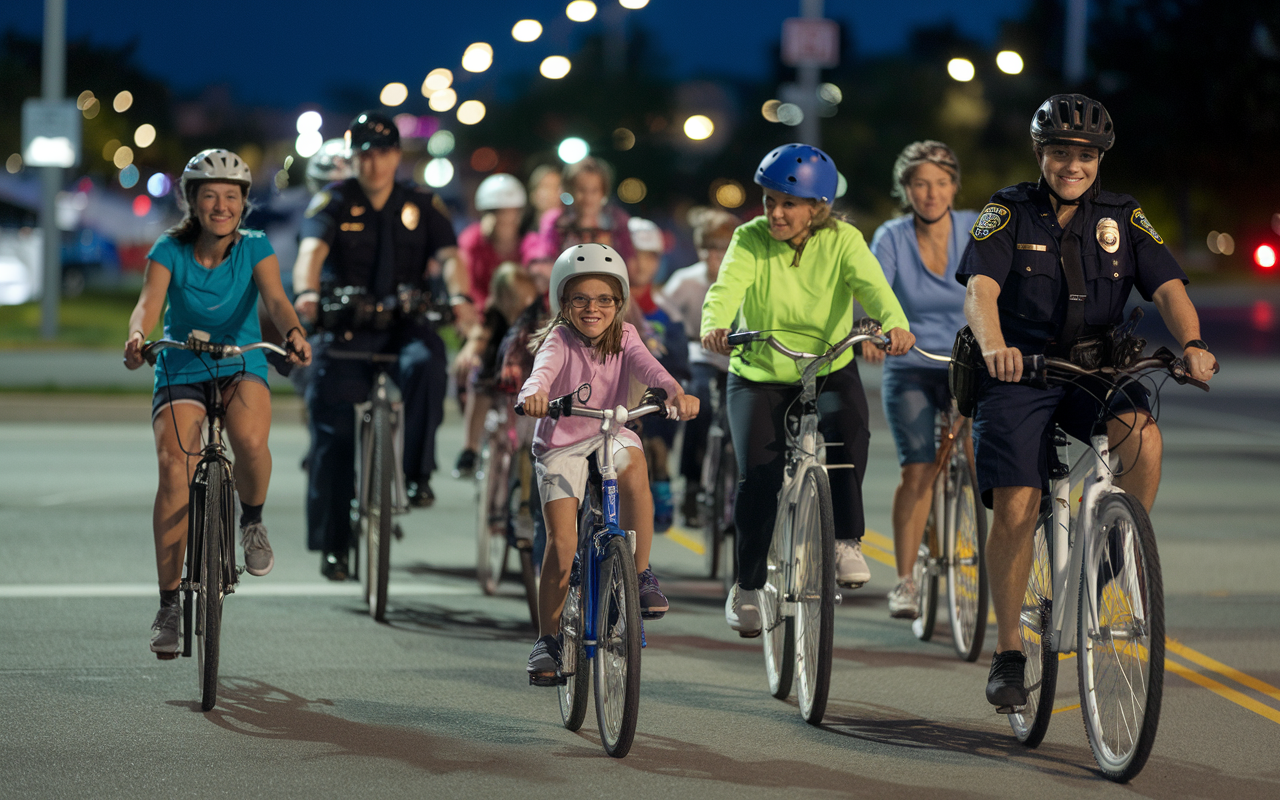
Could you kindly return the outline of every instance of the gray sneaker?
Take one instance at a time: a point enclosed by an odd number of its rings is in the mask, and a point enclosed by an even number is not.
[[[177,656],[179,648],[180,625],[182,614],[180,605],[161,606],[151,627],[152,633],[150,648],[161,659],[171,659]]]
[[[919,586],[909,577],[901,579],[888,596],[888,603],[891,617],[914,620],[919,616]]]
[[[268,540],[266,527],[260,522],[255,522],[241,529],[241,543],[244,549],[244,559],[247,571],[253,576],[263,576],[270,572],[274,565],[274,555]]]
[[[726,621],[731,628],[739,633],[742,638],[753,638],[761,635],[760,590],[745,590],[735,583],[731,589],[725,605],[725,613]]]
[[[861,540],[835,540],[835,567],[836,581],[838,585],[857,589],[870,580],[870,571],[862,551]]]

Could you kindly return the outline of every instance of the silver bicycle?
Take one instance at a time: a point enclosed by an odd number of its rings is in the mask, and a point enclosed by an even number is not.
[[[821,724],[829,693],[835,605],[840,600],[836,589],[834,555],[834,521],[827,469],[854,468],[850,465],[825,465],[824,439],[818,430],[817,385],[818,373],[852,346],[865,341],[883,342],[878,322],[866,319],[855,324],[851,334],[819,355],[792,350],[765,332],[749,331],[728,334],[731,347],[761,341],[796,361],[801,373],[800,393],[786,417],[786,463],[767,563],[767,578],[760,597],[766,671],[771,694],[778,699],[788,698],[794,677],[801,716],[812,725]]]

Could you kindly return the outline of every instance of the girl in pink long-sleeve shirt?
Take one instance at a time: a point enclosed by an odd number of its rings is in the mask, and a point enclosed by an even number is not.
[[[549,399],[574,392],[584,383],[591,384],[591,407],[627,406],[632,379],[650,387],[661,387],[684,420],[697,415],[698,399],[687,395],[650,353],[632,325],[623,322],[629,289],[625,264],[614,249],[597,243],[571,247],[558,258],[551,276],[552,321],[535,336],[530,345],[536,354],[533,370],[517,398],[527,414],[540,418],[535,428],[534,451],[547,534],[539,594],[540,636],[527,665],[532,684],[552,686],[560,665],[559,619],[568,589],[568,579],[577,545],[577,512],[587,483],[587,458],[564,451],[598,434],[599,420],[572,416],[553,419],[547,417]],[[618,475],[621,527],[636,531],[636,564],[639,574],[641,608],[648,618],[660,617],[669,607],[648,564],[653,534],[653,505],[648,482],[648,470],[639,439],[631,430],[622,430],[615,441],[614,457]]]

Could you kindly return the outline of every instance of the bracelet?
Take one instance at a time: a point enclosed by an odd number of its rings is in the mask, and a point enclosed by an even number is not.
[[[451,306],[455,306],[465,304],[470,304],[474,305],[474,301],[473,298],[466,294],[458,293],[450,296],[449,302]]]
[[[1194,339],[1187,342],[1183,345],[1184,352],[1188,348],[1197,348],[1203,350],[1208,351],[1207,343],[1200,339]]]
[[[295,294],[295,303],[298,302],[319,301],[320,297],[319,292],[314,290],[306,290]]]

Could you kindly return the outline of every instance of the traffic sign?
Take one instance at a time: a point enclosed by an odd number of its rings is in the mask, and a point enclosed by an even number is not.
[[[839,64],[839,24],[834,20],[818,17],[785,18],[783,25],[782,40],[782,60],[785,65],[795,67],[814,66],[822,68],[832,68]]]
[[[28,98],[23,102],[22,121],[23,164],[30,167],[73,167],[79,163],[81,144],[81,114],[74,100],[61,100],[51,101],[38,98]]]

